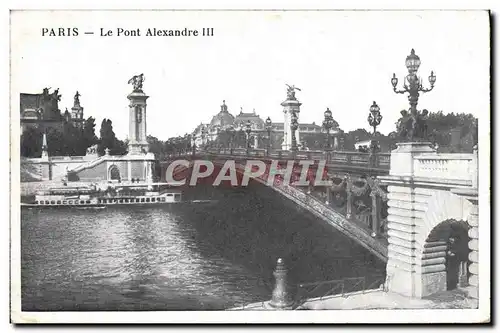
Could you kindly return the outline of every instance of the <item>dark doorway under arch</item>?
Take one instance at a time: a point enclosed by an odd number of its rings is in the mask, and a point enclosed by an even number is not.
[[[466,286],[467,284],[468,275],[467,268],[469,263],[468,258],[469,251],[468,244],[469,240],[468,233],[468,224],[463,221],[458,221],[451,219],[442,222],[435,227],[428,236],[426,243],[433,242],[442,242],[446,244],[445,267],[446,265],[446,290],[451,290],[455,289],[459,286]]]
[[[116,165],[112,165],[110,168],[108,173],[110,181],[111,180],[119,180],[121,179],[120,174],[120,172],[117,166]]]

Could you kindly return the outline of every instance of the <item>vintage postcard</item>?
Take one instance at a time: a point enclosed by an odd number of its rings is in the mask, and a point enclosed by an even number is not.
[[[486,323],[490,321],[490,15],[489,11],[273,10],[12,10],[10,14],[11,266],[11,322],[16,323]]]

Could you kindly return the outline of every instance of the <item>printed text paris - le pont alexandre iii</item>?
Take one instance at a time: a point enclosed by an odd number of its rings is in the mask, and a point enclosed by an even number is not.
[[[96,35],[102,37],[155,37],[159,36],[170,37],[195,37],[204,36],[209,37],[214,36],[214,28],[208,28],[196,29],[190,29],[186,28],[180,29],[169,29],[147,28],[146,29],[136,28],[131,29],[121,28],[110,29],[106,28],[100,28],[96,31],[90,30],[83,31],[83,35]],[[42,36],[55,37],[74,37],[82,34],[82,30],[76,27],[58,27],[56,28],[42,28],[41,32]]]

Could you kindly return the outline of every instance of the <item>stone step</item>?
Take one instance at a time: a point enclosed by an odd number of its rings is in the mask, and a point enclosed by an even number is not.
[[[478,251],[474,250],[470,252],[468,256],[469,260],[472,262],[478,263]]]
[[[468,280],[468,283],[473,286],[478,286],[479,284],[479,282],[478,275],[471,275]]]
[[[477,251],[479,249],[478,246],[478,241],[477,239],[473,239],[468,242],[468,245],[469,249]]]
[[[478,274],[479,272],[479,268],[477,263],[473,263],[469,265],[469,272],[473,274]]]
[[[473,239],[478,239],[478,227],[473,227],[469,229],[468,232],[469,237]]]

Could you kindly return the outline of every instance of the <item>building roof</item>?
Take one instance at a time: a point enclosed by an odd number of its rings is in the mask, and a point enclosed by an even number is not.
[[[28,109],[34,110],[38,110],[41,106],[42,94],[37,94],[21,93],[20,96],[20,111],[21,113]]]
[[[224,100],[219,113],[214,116],[213,117],[210,123],[210,127],[215,127],[217,126],[223,128],[228,126],[233,125],[235,118],[231,113],[229,113],[227,105],[225,104],[225,100]]]
[[[236,117],[234,122],[237,128],[238,127],[245,126],[245,125],[249,120],[252,125],[252,128],[259,129],[263,129],[265,126],[265,122],[255,113],[255,109],[252,113],[246,113],[241,110],[239,114]]]

